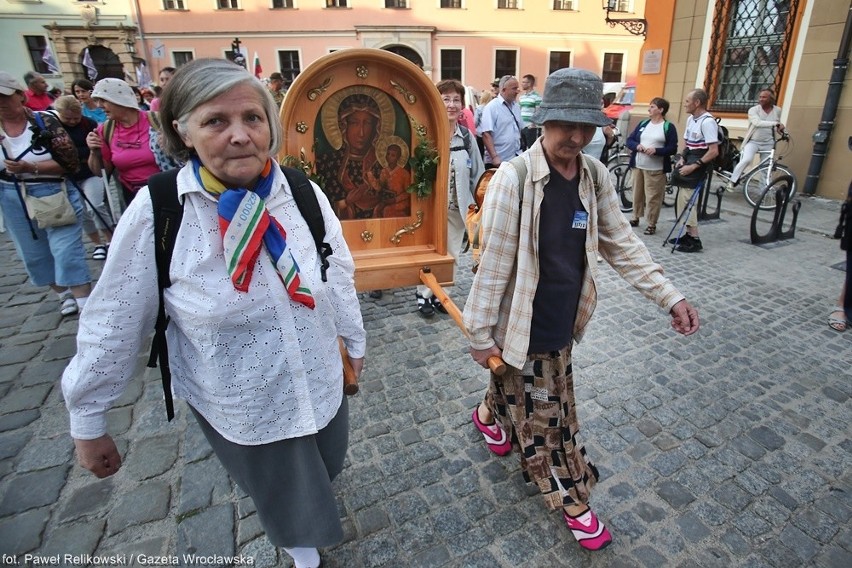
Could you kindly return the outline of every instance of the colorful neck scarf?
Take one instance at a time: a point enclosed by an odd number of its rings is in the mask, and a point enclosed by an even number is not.
[[[315,302],[309,288],[301,284],[298,265],[286,243],[286,231],[275,218],[270,215],[265,206],[265,200],[270,194],[274,177],[272,170],[274,163],[268,160],[253,191],[242,188],[227,188],[196,158],[192,158],[193,170],[196,178],[206,191],[217,198],[220,229],[222,235],[227,269],[235,288],[244,292],[248,290],[254,266],[264,245],[291,299],[313,310]]]

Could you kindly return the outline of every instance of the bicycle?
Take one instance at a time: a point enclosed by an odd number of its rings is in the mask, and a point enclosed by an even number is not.
[[[617,160],[612,162],[608,167],[609,175],[618,197],[620,209],[624,214],[633,211],[633,191],[632,170],[629,166],[629,163],[619,163]]]
[[[790,176],[794,182],[789,185],[789,198],[793,198],[797,187],[795,174],[785,165],[778,162],[792,150],[792,141],[787,130],[783,131],[780,137],[776,137],[773,128],[773,145],[772,150],[759,152],[765,155],[758,164],[745,171],[740,177],[742,182],[736,182],[735,186],[742,183],[744,196],[747,202],[753,207],[758,207],[764,210],[775,210],[775,192],[763,196],[764,189],[768,186],[772,185],[775,180],[784,175]],[[718,168],[713,173],[727,182],[731,181],[732,172]],[[778,142],[785,142],[784,153],[778,152]],[[736,161],[739,161],[739,152],[737,152]]]

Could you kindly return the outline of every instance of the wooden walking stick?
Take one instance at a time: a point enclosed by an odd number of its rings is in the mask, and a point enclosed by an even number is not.
[[[465,335],[465,337],[470,337],[463,322],[461,311],[440,285],[428,266],[420,270],[420,279],[423,284],[429,287]],[[487,361],[488,366],[493,373],[499,375],[503,375],[507,369],[505,363],[499,356],[491,356]]]
[[[343,364],[343,390],[346,395],[351,396],[358,393],[359,387],[355,373],[350,361],[347,351],[342,338],[338,337],[339,349]]]

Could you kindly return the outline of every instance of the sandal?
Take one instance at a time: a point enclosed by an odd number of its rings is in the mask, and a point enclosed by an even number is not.
[[[639,225],[639,219],[631,219],[629,222],[630,226],[635,227]]]
[[[92,255],[92,260],[105,260],[107,256],[107,252],[108,250],[106,246],[103,245],[99,245],[94,248]]]
[[[845,309],[837,305],[829,315],[828,320],[828,324],[832,329],[836,331],[841,332],[846,331],[848,323],[845,316]],[[842,314],[844,317],[840,318],[834,316],[838,313]]]
[[[567,526],[582,548],[593,551],[600,550],[607,547],[612,541],[611,535],[607,528],[599,520],[595,514],[589,509],[577,517],[572,517],[563,509],[563,518]]]
[[[656,232],[656,226],[654,225],[648,225],[644,232],[645,235],[654,235]]]

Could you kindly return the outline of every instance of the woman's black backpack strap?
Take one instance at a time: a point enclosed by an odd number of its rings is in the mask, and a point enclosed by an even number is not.
[[[168,358],[168,351],[165,332],[169,322],[164,306],[164,289],[170,287],[169,269],[176,239],[183,215],[183,206],[179,201],[177,189],[177,177],[179,168],[152,175],[148,183],[154,215],[154,230],[155,260],[157,271],[159,303],[154,337],[152,343],[151,352],[147,366],[155,369],[159,361],[168,421],[174,419],[174,407],[171,389],[171,376]]]
[[[323,282],[327,281],[326,272],[329,266],[327,257],[333,254],[332,247],[325,241],[325,229],[324,220],[320,206],[313,188],[307,175],[301,170],[281,165],[281,168],[291,188],[297,206],[302,216],[306,221],[311,232],[321,263],[321,278]]]

